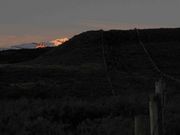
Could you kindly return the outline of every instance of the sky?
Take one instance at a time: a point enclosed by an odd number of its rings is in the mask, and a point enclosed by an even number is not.
[[[176,27],[180,27],[180,20],[179,16],[180,8],[180,0],[0,0],[0,48],[12,46],[13,45],[31,42],[38,42],[52,40],[57,38],[70,37],[79,33],[89,30],[97,30],[102,29],[106,30],[113,29],[124,29],[143,28]]]

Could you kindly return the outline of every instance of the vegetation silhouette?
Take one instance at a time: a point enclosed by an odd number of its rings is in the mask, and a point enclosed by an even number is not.
[[[28,50],[9,50],[0,52],[0,134],[16,134],[31,135],[40,134],[54,135],[58,134],[87,135],[92,134],[103,135],[105,134],[110,135],[123,134],[132,135],[133,131],[134,115],[141,114],[148,114],[148,95],[154,91],[154,82],[160,76],[153,68],[142,48],[138,43],[137,36],[135,30],[111,30],[109,31],[104,31],[103,42],[105,49],[105,57],[107,62],[109,75],[110,75],[116,95],[112,96],[109,86],[105,77],[105,71],[102,58],[101,37],[101,31],[88,31],[75,36],[61,46],[53,48],[36,49]],[[160,67],[162,71],[180,79],[180,57],[179,53],[180,47],[180,28],[176,29],[153,29],[139,30],[141,38],[156,64]],[[167,97],[168,101],[166,108],[166,135],[172,134],[177,135],[180,133],[180,128],[179,124],[180,118],[179,100],[180,92],[179,94],[180,85],[176,82],[167,79],[167,89],[168,93]]]

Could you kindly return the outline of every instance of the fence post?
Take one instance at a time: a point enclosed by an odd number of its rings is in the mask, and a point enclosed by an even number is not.
[[[164,134],[163,125],[164,124],[163,121],[163,114],[164,98],[164,94],[165,84],[161,78],[160,80],[155,83],[155,94],[151,95],[150,96],[149,106],[150,122],[151,135],[162,135]]]
[[[159,130],[158,115],[158,107],[156,97],[155,95],[151,95],[150,97],[149,106],[150,122],[150,131],[151,135],[161,135],[159,134]]]
[[[135,115],[134,123],[135,121],[134,125],[135,123],[134,131],[135,129],[134,133],[135,131],[135,135],[150,135],[149,120],[148,116],[144,115],[137,115],[136,117]]]

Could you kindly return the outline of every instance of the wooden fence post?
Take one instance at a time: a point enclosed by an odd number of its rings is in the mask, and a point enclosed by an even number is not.
[[[134,130],[135,134],[136,135],[150,135],[149,120],[148,116],[144,115],[137,115],[136,117],[135,115],[134,123],[135,121],[134,125],[136,126],[134,128],[135,132]]]
[[[162,132],[164,131],[163,128],[164,128],[163,123],[164,125],[163,120],[163,114],[164,98],[164,94],[165,84],[161,78],[160,80],[155,83],[155,94],[151,95],[150,97],[149,106],[150,122],[151,135],[161,135],[165,134]]]
[[[161,135],[159,134],[159,130],[158,115],[158,109],[157,100],[155,95],[151,95],[150,97],[149,106],[150,122],[150,131],[151,135]]]

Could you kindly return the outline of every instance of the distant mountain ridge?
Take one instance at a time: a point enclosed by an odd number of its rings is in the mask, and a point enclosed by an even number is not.
[[[16,45],[10,46],[12,47],[8,49],[29,49],[40,48],[49,47],[53,47],[58,46],[69,40],[68,38],[58,38],[60,39],[56,39],[51,41],[40,42],[36,43],[34,42],[30,43],[26,43],[18,45]]]

